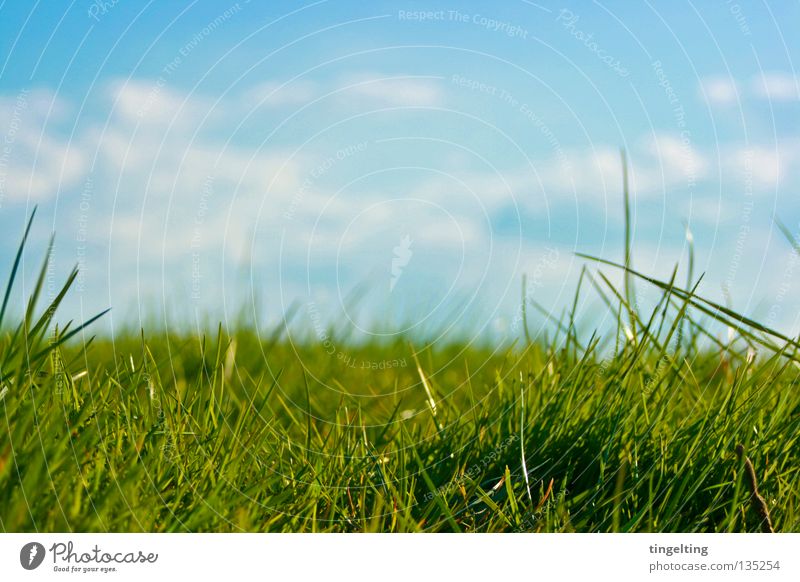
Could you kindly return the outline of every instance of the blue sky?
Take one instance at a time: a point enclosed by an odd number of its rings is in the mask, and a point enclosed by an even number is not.
[[[686,258],[686,224],[692,232],[705,295],[797,334],[797,261],[773,223],[776,216],[800,237],[800,86],[795,68],[800,46],[793,24],[800,21],[800,3],[674,2],[268,2],[144,3],[99,1],[70,3],[0,3],[0,227],[2,263],[8,265],[26,215],[38,204],[40,214],[24,271],[29,281],[51,230],[57,235],[49,294],[73,263],[83,270],[64,316],[84,317],[110,305],[115,311],[110,323],[228,321],[242,312],[264,324],[278,320],[293,302],[299,306],[299,323],[320,336],[323,322],[338,321],[356,334],[388,335],[400,329],[426,333],[444,327],[515,336],[522,273],[529,275],[529,298],[556,312],[569,302],[582,264],[575,251],[618,260],[622,255],[621,147],[630,158],[635,220],[635,266],[661,277]],[[589,295],[581,308],[587,328],[609,317]],[[639,287],[643,305],[655,299],[654,291]]]

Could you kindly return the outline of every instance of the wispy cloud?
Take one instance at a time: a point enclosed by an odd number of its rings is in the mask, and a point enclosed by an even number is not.
[[[301,105],[310,101],[319,95],[320,88],[318,83],[307,79],[290,82],[266,81],[258,84],[246,91],[244,95],[245,103],[250,107],[263,107],[270,108]]]
[[[784,140],[771,145],[761,144],[745,144],[724,148],[724,156],[726,169],[732,176],[737,177],[744,183],[749,183],[754,190],[756,194],[775,194],[776,190],[784,186],[789,178],[789,170],[792,166],[793,160],[798,159],[797,151],[798,145],[797,140]]]
[[[393,106],[434,106],[441,105],[444,99],[444,94],[438,78],[432,77],[388,77],[375,74],[362,73],[343,78],[339,85],[342,90],[342,98],[351,103]]]
[[[51,198],[64,189],[68,189],[80,182],[88,166],[88,158],[80,148],[46,134],[34,135],[22,132],[16,140],[11,162],[5,169],[3,193],[12,201],[40,202]]]
[[[729,105],[736,102],[739,98],[738,89],[734,80],[728,77],[714,76],[701,79],[700,84],[700,97],[712,105]]]
[[[163,83],[163,78],[154,80],[128,79],[109,82],[107,92],[111,100],[114,113],[123,121],[144,126],[152,126],[165,127],[169,125],[180,127],[197,125],[206,117],[213,113],[213,101],[200,94],[185,94]]]
[[[468,293],[483,284],[492,288],[486,298],[500,297],[520,271],[519,253],[536,257],[537,245],[516,227],[525,220],[539,220],[549,212],[577,209],[599,215],[608,200],[619,201],[622,181],[619,149],[610,142],[566,149],[561,154],[497,159],[501,168],[432,154],[430,170],[396,172],[388,179],[342,189],[342,185],[381,166],[374,160],[412,159],[418,147],[370,143],[362,153],[337,155],[337,145],[313,143],[299,153],[284,144],[240,141],[223,128],[249,112],[241,106],[243,99],[263,100],[266,108],[302,103],[330,93],[334,98],[320,101],[338,115],[348,103],[362,106],[444,105],[446,101],[438,79],[370,76],[339,78],[327,85],[266,83],[221,101],[212,113],[209,96],[187,93],[146,80],[110,83],[92,111],[102,113],[82,120],[70,145],[61,126],[42,124],[48,101],[37,97],[38,117],[26,112],[15,135],[14,164],[5,167],[5,189],[39,201],[65,191],[59,212],[77,212],[80,184],[90,176],[90,162],[96,157],[94,192],[103,192],[90,202],[93,221],[85,236],[98,254],[86,262],[94,279],[85,288],[106,288],[119,305],[138,299],[136,293],[154,294],[168,286],[189,289],[202,280],[205,300],[214,300],[224,273],[241,272],[243,264],[285,289],[303,289],[309,272],[317,278],[314,291],[325,289],[332,294],[369,274],[371,269],[386,270],[398,240],[409,235],[414,242],[414,262],[398,288],[435,281],[440,293]],[[645,201],[662,197],[703,196],[689,187],[708,179],[714,168],[710,151],[666,131],[628,140],[632,194]],[[754,184],[761,189],[785,184],[793,153],[789,142],[776,148],[766,144],[722,144],[723,158],[734,160],[726,171],[740,180],[746,167]],[[577,267],[566,247],[560,265],[543,275],[558,284]],[[717,207],[697,205],[696,212],[714,221]],[[213,120],[215,131],[195,134],[195,128]],[[137,288],[130,288],[129,273],[138,273]],[[69,111],[70,103],[61,103],[54,110]],[[1,104],[13,114],[13,100]]]
[[[788,73],[780,72],[766,72],[756,76],[752,79],[751,84],[754,94],[758,97],[772,101],[796,101],[800,100],[800,82],[797,78]]]
[[[632,142],[634,145],[629,153],[629,176],[631,192],[634,196],[644,198],[665,194],[666,189],[676,188],[691,189],[695,183],[705,178],[709,168],[708,158],[691,143],[683,140],[677,135],[666,133],[648,136]],[[590,148],[566,152],[566,165],[555,158],[542,165],[541,173],[546,188],[551,192],[560,192],[573,196],[577,195],[586,200],[594,198],[600,200],[610,192],[617,196],[622,184],[622,174],[620,153],[618,149],[607,144],[603,144]]]
[[[7,122],[0,152],[0,201],[21,201],[38,202],[51,198],[63,189],[72,187],[82,178],[88,165],[87,156],[83,153],[79,143],[71,142],[50,130],[51,125],[60,121],[69,109],[69,105],[47,90],[33,90],[0,97],[0,111]]]
[[[720,76],[710,76],[702,78],[699,85],[699,95],[701,99],[714,106],[727,106],[746,99],[767,100],[775,102],[788,102],[800,100],[800,81],[790,73],[777,71],[768,71],[755,75],[747,82],[740,84],[730,77]]]

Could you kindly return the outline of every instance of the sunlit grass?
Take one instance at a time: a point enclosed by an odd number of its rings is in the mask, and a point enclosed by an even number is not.
[[[56,328],[53,319],[62,294],[49,306],[37,307],[41,276],[21,322],[1,321],[0,527],[5,531],[379,531],[383,532],[470,531],[592,532],[597,531],[760,531],[764,520],[753,506],[745,456],[751,461],[758,487],[776,531],[800,531],[800,401],[797,341],[696,295],[697,280],[682,286],[649,278],[632,269],[629,248],[623,265],[605,267],[625,269],[625,288],[617,291],[602,272],[584,271],[577,294],[597,292],[619,325],[616,334],[579,337],[574,310],[554,323],[555,335],[547,340],[531,338],[510,348],[495,349],[451,343],[421,346],[402,336],[389,343],[342,346],[349,359],[332,356],[320,345],[287,342],[280,328],[259,333],[251,329],[211,330],[204,335],[131,334],[85,342],[85,326]],[[634,278],[658,290],[662,298],[650,313],[641,313],[632,302]],[[722,343],[708,327],[713,320],[735,329],[736,341]],[[6,309],[19,262],[14,264],[0,318],[10,319]]]

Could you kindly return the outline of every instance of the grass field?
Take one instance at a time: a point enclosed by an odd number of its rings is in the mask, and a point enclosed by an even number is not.
[[[628,270],[624,289],[616,290],[601,273],[617,267],[588,262],[577,294],[598,293],[619,325],[616,333],[581,337],[569,312],[557,320],[549,340],[533,338],[498,349],[457,344],[416,345],[412,337],[381,344],[338,345],[339,358],[319,343],[288,343],[282,329],[213,329],[203,336],[136,333],[86,342],[92,327],[56,327],[59,296],[49,305],[37,306],[45,268],[23,321],[12,321],[7,292],[0,318],[0,411],[0,528],[4,531],[121,531],[419,532],[423,531],[540,532],[743,532],[769,530],[800,531],[800,399],[797,342],[702,299],[673,282],[649,281]],[[631,301],[633,281],[656,288],[662,297],[656,309],[642,314]],[[735,342],[722,344],[709,328],[713,324],[734,328]],[[8,289],[15,283],[19,261],[13,265]]]

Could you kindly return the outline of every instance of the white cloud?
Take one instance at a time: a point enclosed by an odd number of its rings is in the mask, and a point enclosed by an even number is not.
[[[555,157],[543,160],[536,160],[532,163],[541,179],[548,200],[576,196],[582,199],[601,199],[606,190],[621,188],[622,176],[619,150],[605,146],[600,146],[592,149],[565,151],[563,158]]]
[[[725,157],[728,162],[728,170],[735,176],[746,182],[750,182],[755,189],[763,191],[754,193],[768,193],[762,190],[774,190],[779,187],[786,176],[786,171],[793,153],[787,144],[779,143],[772,146],[750,145],[737,147],[731,150]]]
[[[690,143],[682,140],[678,136],[669,134],[656,134],[643,139],[628,152],[630,194],[637,197],[648,197],[666,194],[668,189],[688,189],[690,185],[702,179],[707,175],[709,164],[708,158]],[[611,194],[616,197],[621,191],[623,182],[621,157],[618,149],[607,145],[600,145],[590,149],[565,152],[566,164],[555,158],[536,164],[548,194],[575,196],[583,200],[590,198],[600,199]]]
[[[716,226],[733,220],[741,213],[741,209],[733,206],[719,195],[714,198],[694,198],[680,205],[680,211],[687,219],[691,225],[696,225],[700,223],[707,226]]]
[[[315,82],[308,80],[300,80],[287,84],[275,81],[267,81],[254,86],[245,93],[244,99],[249,107],[275,107],[301,105],[313,100],[319,92],[319,88]]]
[[[653,171],[655,184],[668,186],[686,184],[701,179],[706,175],[709,165],[707,158],[697,150],[690,141],[682,139],[675,135],[663,134],[654,136],[648,140],[648,150],[657,164]]]
[[[745,163],[748,158],[751,158],[751,169],[754,181],[758,184],[768,187],[778,187],[785,174],[785,167],[780,150],[760,147],[754,147],[739,153],[738,159]]]
[[[738,90],[736,84],[731,78],[721,77],[707,77],[700,80],[700,95],[712,105],[728,105],[738,101]]]
[[[752,87],[754,92],[758,97],[772,101],[796,101],[800,100],[800,83],[797,78],[787,73],[779,72],[766,72],[753,78],[752,83]]]
[[[342,99],[348,102],[355,102],[359,104],[366,102],[371,104],[391,106],[436,106],[442,103],[444,94],[441,87],[436,79],[413,77],[381,77],[377,75],[363,74],[344,78],[341,85],[343,90]]]
[[[199,95],[187,95],[172,88],[160,78],[153,81],[129,79],[115,81],[109,84],[109,93],[113,101],[114,110],[124,121],[136,124],[161,126],[165,128],[169,125],[196,125],[205,117],[213,112],[211,100]]]
[[[36,165],[33,169],[30,194],[32,198],[39,200],[47,198],[53,191],[71,187],[77,184],[85,177],[88,167],[88,158],[79,146],[71,145],[48,136],[43,136],[36,144],[30,143],[31,149],[35,148],[37,153]]]
[[[285,235],[283,266],[293,272],[272,278],[282,290],[301,288],[308,251],[321,280],[334,267],[344,264],[356,275],[387,267],[399,238],[407,233],[415,240],[416,261],[408,271],[409,283],[425,262],[425,253],[450,261],[436,276],[446,282],[458,279],[459,291],[470,293],[479,285],[487,285],[489,301],[503,294],[511,281],[514,301],[518,299],[520,270],[536,271],[541,248],[519,239],[511,227],[503,235],[492,232],[491,219],[502,214],[507,226],[516,202],[525,218],[543,216],[542,187],[551,210],[577,202],[595,213],[605,197],[616,204],[620,199],[622,176],[619,149],[609,144],[565,151],[566,167],[557,156],[531,160],[534,168],[508,159],[500,160],[513,167],[495,172],[432,157],[442,172],[452,170],[452,178],[437,172],[384,190],[370,183],[360,191],[334,192],[353,172],[367,172],[385,159],[371,153],[343,160],[299,195],[306,179],[328,153],[311,148],[290,160],[290,150],[270,144],[260,149],[238,141],[225,142],[225,132],[192,137],[194,127],[208,111],[210,100],[200,95],[186,95],[153,82],[114,83],[107,94],[109,108],[115,101],[117,113],[105,128],[84,126],[71,147],[53,131],[25,125],[16,135],[15,160],[24,162],[6,166],[6,189],[43,199],[84,178],[95,152],[100,152],[92,211],[91,242],[104,251],[110,245],[113,254],[86,261],[98,274],[100,286],[113,279],[115,303],[133,300],[127,279],[141,267],[141,290],[155,294],[164,285],[191,285],[193,253],[201,253],[204,284],[217,289],[226,270],[245,263],[254,231],[263,243],[254,250],[260,274],[278,271],[279,254],[276,240]],[[629,153],[632,194],[651,198],[685,191],[689,181],[706,179],[712,167],[708,155],[674,134],[660,134],[632,141]],[[332,105],[432,105],[444,103],[440,87],[433,78],[349,79],[357,84],[335,95]],[[793,158],[789,143],[777,147],[753,146],[746,151],[755,185],[781,184]],[[296,87],[265,83],[237,100],[269,95],[269,106],[300,104],[320,88],[311,84]],[[539,274],[558,294],[567,277],[577,273],[580,265],[565,247],[556,265]],[[419,198],[428,204],[381,206],[366,218],[357,218],[369,204],[398,197]],[[745,151],[730,144],[732,154],[723,153],[741,174]],[[697,205],[695,212],[715,221],[717,207]],[[516,264],[519,243],[523,245],[525,265]],[[113,205],[115,210],[113,232],[106,230]],[[66,211],[77,208],[76,197],[62,206]],[[168,130],[176,116],[187,124]],[[283,215],[297,199],[291,220]],[[234,115],[242,115],[241,101],[235,101]],[[312,226],[325,210],[311,241]],[[435,272],[438,263],[431,259],[426,268]],[[220,105],[220,120],[231,112]],[[205,192],[209,175],[212,179],[211,193]],[[336,285],[337,281],[327,280],[320,287]],[[46,111],[46,98],[36,99]]]
[[[0,110],[7,114],[8,123],[3,140],[3,147],[0,151],[0,200],[39,202],[52,197],[62,189],[72,187],[85,176],[88,164],[87,158],[78,143],[69,143],[52,130],[52,120],[48,114],[55,112],[56,116],[66,110],[66,105],[50,93],[34,91],[0,99]]]
[[[29,121],[41,123],[45,119],[51,123],[62,120],[71,109],[70,105],[51,91],[47,89],[20,90],[17,94],[10,94],[0,95],[0,119],[11,121],[16,118],[23,118]],[[8,128],[0,126],[4,130]]]

